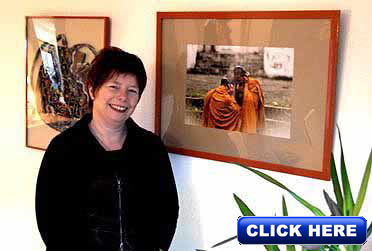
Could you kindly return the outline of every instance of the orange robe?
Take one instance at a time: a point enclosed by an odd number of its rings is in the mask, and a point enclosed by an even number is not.
[[[264,100],[264,97],[259,81],[253,78],[249,77],[245,83],[243,89],[244,87],[243,101],[241,111],[241,126],[240,131],[250,133],[257,133],[257,130],[265,128]]]
[[[234,130],[239,131],[241,126],[241,122],[240,115],[241,111],[240,106],[236,103],[235,98],[228,93],[228,88],[224,86],[220,86],[216,88],[209,91],[204,99],[204,106],[202,116],[202,125],[205,127],[216,128],[228,130]]]

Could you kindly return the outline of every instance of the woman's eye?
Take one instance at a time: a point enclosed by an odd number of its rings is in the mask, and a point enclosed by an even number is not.
[[[118,86],[114,85],[110,85],[109,88],[114,89],[118,89]]]
[[[139,92],[135,89],[129,89],[129,92],[136,94]]]

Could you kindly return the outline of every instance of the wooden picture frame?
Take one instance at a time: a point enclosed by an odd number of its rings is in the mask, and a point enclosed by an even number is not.
[[[157,12],[156,90],[155,130],[162,138],[169,152],[221,161],[238,163],[259,168],[326,180],[330,179],[330,160],[332,145],[333,123],[335,96],[340,10],[325,10],[321,11],[259,11],[237,12]],[[252,129],[243,129],[247,123],[252,123]],[[234,69],[240,67],[244,70],[235,74]],[[234,116],[236,120],[234,126],[230,126]],[[252,111],[253,116],[249,117],[247,111]],[[222,78],[229,84],[224,86]],[[263,121],[263,127],[259,125],[258,121]]]
[[[109,46],[110,40],[110,21],[108,17],[79,16],[26,16],[26,147],[45,150],[52,138],[75,123],[88,109],[89,96],[84,84],[90,63],[101,48]]]

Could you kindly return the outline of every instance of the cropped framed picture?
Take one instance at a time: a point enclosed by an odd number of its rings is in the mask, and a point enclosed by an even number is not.
[[[99,50],[109,45],[110,30],[108,17],[52,16],[26,16],[26,146],[38,149],[45,150],[53,137],[70,127],[84,115],[88,110],[89,96],[84,84],[91,62]]]
[[[340,11],[336,10],[327,11],[261,11],[239,12],[157,12],[156,94],[156,112],[155,131],[161,136],[169,151],[175,153],[221,161],[237,163],[255,167],[325,180],[330,179],[330,161],[332,142]]]

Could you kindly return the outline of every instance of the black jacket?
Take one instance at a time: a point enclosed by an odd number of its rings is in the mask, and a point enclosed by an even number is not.
[[[157,248],[168,249],[175,232],[178,215],[178,201],[175,183],[170,163],[166,149],[158,136],[139,127],[132,119],[128,119],[126,123],[128,130],[127,137],[122,149],[117,151],[105,151],[90,132],[88,125],[92,116],[88,114],[73,126],[54,138],[49,145],[42,162],[38,177],[36,191],[36,216],[40,233],[48,251],[65,250],[114,251],[120,250],[120,243],[124,244],[125,250],[136,251],[159,250]]]

